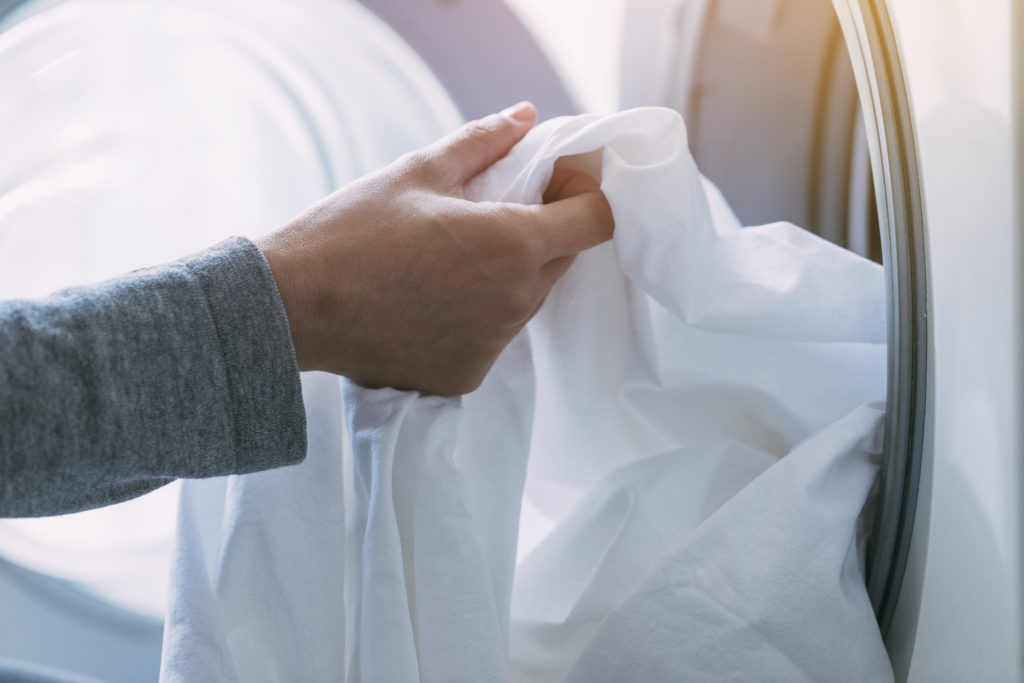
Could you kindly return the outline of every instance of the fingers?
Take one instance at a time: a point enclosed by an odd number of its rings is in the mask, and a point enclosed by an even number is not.
[[[557,258],[545,264],[541,269],[540,274],[541,280],[549,290],[560,277],[565,273],[575,260],[575,255],[572,256],[565,256]]]
[[[548,204],[530,207],[536,218],[533,229],[539,232],[539,241],[546,246],[547,261],[576,254],[611,239],[614,232],[614,220],[610,206],[594,180],[580,173],[570,172],[571,177],[556,173],[545,197],[556,198]]]
[[[439,158],[446,174],[454,185],[463,185],[505,155],[537,122],[537,111],[530,102],[521,102],[498,114],[494,114],[466,124],[440,143]]]
[[[543,194],[543,202],[547,204],[588,192],[600,192],[600,184],[587,174],[573,170],[569,168],[556,165],[553,170],[551,178]]]

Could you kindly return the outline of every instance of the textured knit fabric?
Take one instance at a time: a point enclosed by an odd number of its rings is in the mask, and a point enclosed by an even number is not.
[[[306,453],[305,419],[300,382],[285,311],[269,266],[258,248],[245,238],[232,238],[195,255],[165,265],[139,270],[108,282],[61,291],[41,300],[19,300],[0,303],[0,516],[39,516],[65,513],[115,503],[147,492],[181,477],[207,477],[251,472],[299,462]]]

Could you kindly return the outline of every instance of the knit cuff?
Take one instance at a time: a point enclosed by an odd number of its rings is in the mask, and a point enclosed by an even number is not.
[[[184,264],[199,282],[209,306],[225,368],[234,435],[237,473],[246,473],[301,461],[306,454],[306,423],[299,372],[285,309],[270,267],[259,248],[248,239],[236,237],[224,241],[194,257],[184,259]]]

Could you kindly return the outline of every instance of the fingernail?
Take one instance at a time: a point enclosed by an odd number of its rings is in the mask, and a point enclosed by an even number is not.
[[[524,123],[532,120],[534,116],[534,106],[528,101],[522,101],[503,110],[499,115],[517,122]]]

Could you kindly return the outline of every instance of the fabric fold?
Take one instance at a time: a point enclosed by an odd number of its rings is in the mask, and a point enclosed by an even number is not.
[[[579,256],[536,316],[499,358],[480,389],[458,401],[387,389],[369,390],[343,381],[341,405],[307,418],[312,433],[340,434],[341,446],[316,439],[294,479],[278,480],[283,489],[227,505],[218,589],[206,612],[239,612],[222,600],[233,584],[275,593],[291,614],[302,616],[310,596],[345,594],[311,613],[333,610],[334,623],[319,621],[309,647],[333,653],[312,667],[253,646],[267,614],[238,615],[229,656],[251,652],[265,674],[248,680],[447,681],[636,681],[691,680],[887,681],[893,678],[862,578],[860,521],[878,469],[886,373],[884,281],[880,267],[787,223],[742,228],[717,189],[699,174],[688,152],[684,123],[674,111],[648,107],[608,116],[589,115],[545,121],[465,190],[472,200],[538,203],[556,164],[572,166],[598,178],[617,220],[614,240]],[[253,507],[294,494],[306,504],[344,504],[345,531],[312,526],[304,517],[261,515],[247,546],[232,541]],[[283,535],[321,540],[297,550],[290,562],[302,572],[270,576],[252,567],[253,558],[276,555]],[[206,613],[171,624],[168,652],[178,658],[199,647],[181,632],[218,621]],[[200,562],[183,524],[179,565]],[[229,680],[210,664],[208,680]]]

